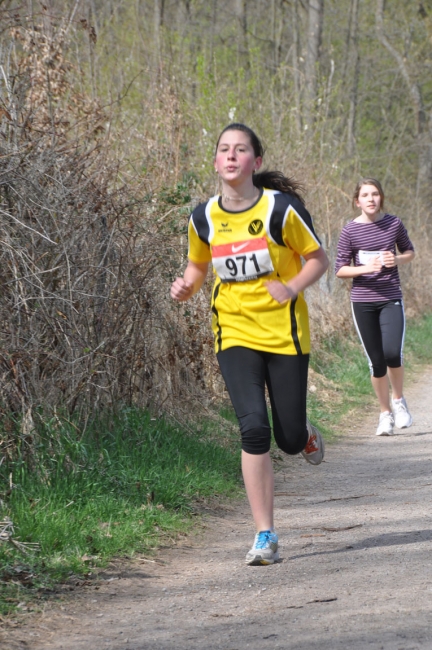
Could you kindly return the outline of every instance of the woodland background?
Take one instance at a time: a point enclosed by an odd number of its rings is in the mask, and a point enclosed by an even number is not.
[[[431,309],[432,166],[432,1],[372,0],[54,0],[1,1],[0,8],[0,408],[3,450],[12,449],[17,436],[31,441],[40,422],[48,418],[72,421],[81,433],[96,414],[128,406],[150,407],[179,419],[191,416],[196,405],[209,411],[223,390],[215,365],[209,324],[208,287],[185,306],[169,300],[169,284],[185,265],[187,217],[195,204],[219,190],[211,163],[219,130],[232,121],[242,121],[254,128],[266,144],[266,167],[279,169],[301,181],[306,189],[306,203],[332,263],[341,226],[354,216],[350,200],[356,181],[365,174],[381,179],[386,193],[386,209],[402,217],[417,250],[416,262],[402,270],[405,300],[409,316]],[[334,279],[332,269],[308,294],[315,346],[352,333],[347,283]]]

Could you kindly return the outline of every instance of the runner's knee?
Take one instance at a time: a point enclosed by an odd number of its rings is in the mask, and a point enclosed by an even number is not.
[[[397,368],[402,365],[402,361],[401,357],[400,346],[395,347],[397,348],[389,349],[385,349],[384,352],[386,363],[387,366],[391,368]]]
[[[377,364],[372,364],[372,376],[376,378],[380,378],[384,377],[387,373],[387,364],[388,363],[385,362]]]
[[[242,442],[242,449],[249,454],[260,455],[267,453],[270,449],[271,437],[271,432],[270,427],[264,426],[241,432]]]
[[[289,455],[298,455],[305,447],[308,440],[308,432],[305,424],[298,422],[297,424],[291,423],[289,431],[281,433],[275,431],[275,439],[278,446],[283,452]]]
[[[387,373],[387,362],[384,354],[382,350],[379,354],[377,353],[370,356],[369,363],[370,370],[373,377],[378,378],[384,377]]]

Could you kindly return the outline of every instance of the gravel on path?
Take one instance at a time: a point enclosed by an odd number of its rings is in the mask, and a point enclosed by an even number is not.
[[[253,541],[254,532],[247,502],[206,517],[204,531],[169,549],[162,549],[156,561],[140,560],[105,573],[95,587],[84,590],[60,603],[50,602],[41,615],[31,617],[26,625],[10,631],[1,647],[5,650],[199,650],[281,650],[415,650],[432,646],[432,367],[405,391],[415,424],[391,437],[375,437],[377,413],[364,413],[336,443],[328,446],[325,462],[319,467],[308,466],[301,457],[287,458],[277,474],[275,515],[281,548],[281,562],[269,567],[248,567],[243,559]]]

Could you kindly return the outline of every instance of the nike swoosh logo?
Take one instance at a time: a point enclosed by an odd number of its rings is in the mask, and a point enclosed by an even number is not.
[[[249,241],[245,243],[241,244],[238,246],[232,245],[232,252],[235,253],[240,251],[247,246],[248,246]]]

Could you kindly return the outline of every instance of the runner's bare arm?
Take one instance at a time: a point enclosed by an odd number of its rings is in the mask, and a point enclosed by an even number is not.
[[[412,250],[407,250],[407,251],[395,255],[390,251],[383,251],[382,258],[383,266],[389,268],[403,264],[411,262],[415,256],[415,252]]]
[[[358,266],[343,266],[337,271],[336,276],[342,279],[347,279],[357,277],[361,275],[376,273],[381,271],[383,265],[382,260],[378,253],[377,256],[371,259],[371,261],[367,264],[362,265]]]
[[[316,282],[325,272],[329,265],[329,260],[324,250],[320,247],[319,249],[304,256],[306,261],[299,273],[286,284],[276,280],[270,281],[266,283],[267,289],[273,298],[282,304],[287,301],[296,297],[302,291]]]
[[[187,300],[197,293],[203,284],[207,275],[208,269],[208,263],[196,263],[189,261],[184,273],[183,278],[177,277],[172,284],[170,292],[171,298],[177,301],[182,302]]]

